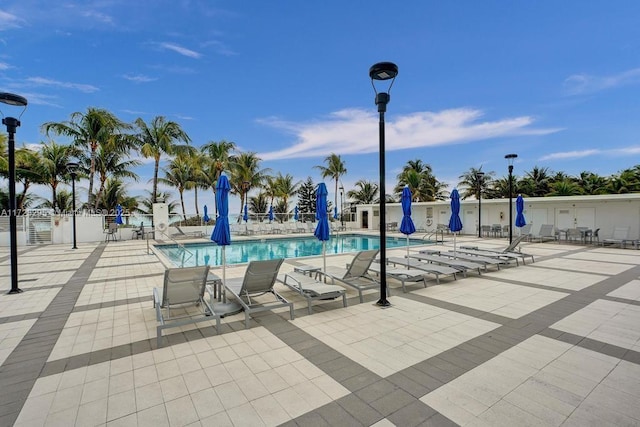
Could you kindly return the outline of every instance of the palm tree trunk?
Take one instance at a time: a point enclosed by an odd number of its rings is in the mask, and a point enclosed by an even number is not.
[[[154,160],[155,160],[154,165],[153,187],[152,200],[152,204],[157,202],[157,191],[158,175],[159,167],[160,155],[157,155]]]
[[[199,216],[198,199],[198,191],[197,187],[194,187],[195,197],[194,196],[195,208],[196,216],[200,217]]]
[[[94,204],[92,199],[93,195],[93,191],[95,171],[96,157],[97,143],[93,141],[90,142],[91,155],[90,166],[90,170],[88,179],[89,181],[87,205],[90,207]]]
[[[186,212],[184,203],[183,190],[181,190],[179,191],[180,195],[180,198],[183,215],[183,218],[186,222]]]

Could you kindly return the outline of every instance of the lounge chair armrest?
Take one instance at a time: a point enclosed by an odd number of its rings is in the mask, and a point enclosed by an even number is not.
[[[302,292],[303,294],[302,282],[297,279],[291,275],[289,274],[285,274],[284,279],[284,284],[290,287],[295,286],[301,294]],[[289,280],[291,280],[296,283],[290,285]]]
[[[153,288],[153,302],[156,313],[156,320],[162,324],[164,324],[164,321],[162,317],[161,306],[161,301],[158,288]]]

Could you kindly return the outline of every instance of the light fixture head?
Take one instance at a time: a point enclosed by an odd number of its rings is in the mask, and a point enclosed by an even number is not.
[[[509,165],[513,165],[514,160],[519,156],[516,154],[507,154],[506,156],[505,154],[505,159],[507,159]]]
[[[0,102],[10,105],[15,106],[19,106],[26,107],[28,103],[26,98],[12,93],[0,92]]]
[[[372,80],[386,80],[393,79],[397,76],[398,72],[398,68],[396,64],[389,62],[381,62],[373,65],[369,70],[369,74]]]
[[[476,177],[478,178],[482,178],[485,174],[485,173],[481,171],[477,171],[479,172],[476,172]]]
[[[80,165],[78,164],[80,163],[72,162],[68,162],[66,165],[66,167],[69,173],[74,174],[76,173]]]

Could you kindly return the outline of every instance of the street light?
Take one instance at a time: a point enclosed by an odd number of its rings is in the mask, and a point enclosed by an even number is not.
[[[513,194],[512,188],[513,184],[512,183],[513,163],[516,157],[517,159],[517,154],[508,154],[504,156],[508,163],[509,185],[509,242],[511,245],[513,238],[512,227],[513,223],[512,219],[513,215],[512,202],[512,192]]]
[[[73,211],[72,214],[73,236],[73,245],[72,249],[77,249],[76,240],[76,201],[75,182],[77,175],[77,171],[79,167],[79,164],[74,162],[69,162],[66,166],[68,171],[71,176],[72,180],[72,207]]]
[[[386,107],[390,99],[389,93],[392,86],[398,73],[398,68],[396,64],[389,62],[381,62],[373,65],[369,70],[369,74],[374,91],[376,94],[375,102],[378,107],[379,117],[379,174],[380,183],[379,187],[380,199],[380,277],[380,299],[375,303],[379,306],[386,307],[391,305],[387,299],[386,268],[386,211],[385,167],[385,121],[384,116],[386,111]],[[374,81],[385,81],[392,80],[385,92],[378,92]]]
[[[248,199],[247,196],[250,185],[250,182],[248,181],[243,181],[242,186],[242,188],[244,192],[245,198],[245,202],[244,211],[246,212],[248,212]],[[249,222],[248,221],[248,213],[247,214],[247,216],[245,218],[245,223]]]
[[[17,213],[15,183],[15,133],[17,129],[21,124],[19,119],[26,109],[28,103],[26,98],[10,93],[0,92],[0,102],[6,104],[13,106],[24,107],[23,111],[17,119],[13,117],[5,117],[0,110],[0,115],[2,115],[2,124],[6,126],[8,134],[8,161],[9,183],[10,248],[11,290],[7,293],[12,294],[21,293],[22,291],[18,286],[17,232]]]
[[[340,192],[340,214],[341,226],[343,230],[344,228],[344,224],[343,209],[344,211],[343,198],[344,188],[341,184],[339,188]]]
[[[478,237],[480,238],[482,237],[481,220],[481,201],[482,181],[485,174],[484,172],[478,171],[480,172],[476,172],[476,179],[478,187]]]

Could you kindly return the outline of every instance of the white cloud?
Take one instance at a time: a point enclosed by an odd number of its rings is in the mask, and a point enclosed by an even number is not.
[[[173,51],[184,56],[197,59],[203,56],[197,52],[178,45],[176,44],[164,42],[165,43],[160,43],[160,47],[169,50]]]
[[[0,63],[0,70],[7,70],[11,68],[12,68],[9,64],[1,62]]]
[[[59,81],[51,79],[40,77],[30,77],[25,80],[35,86],[50,86],[77,90],[86,93],[92,93],[98,91],[100,89],[92,85]]]
[[[23,21],[16,16],[7,12],[0,10],[0,31],[2,31],[14,28],[20,28]]]
[[[529,127],[535,120],[527,116],[480,122],[483,112],[476,109],[461,108],[432,112],[419,112],[397,117],[386,122],[386,151],[392,151],[422,147],[457,144],[505,136],[540,135],[556,132],[560,129],[537,129]],[[327,120],[310,123],[294,123],[273,119],[260,119],[261,123],[275,127],[296,136],[297,142],[291,147],[277,151],[258,153],[263,160],[325,156],[333,152],[344,154],[356,154],[377,152],[379,148],[378,137],[378,114],[358,109],[348,109],[335,112]]]
[[[607,76],[596,76],[585,74],[575,74],[568,77],[564,82],[565,91],[570,95],[576,95],[587,94],[630,84],[640,83],[640,68],[636,68],[616,74]]]
[[[549,160],[561,160],[576,159],[598,155],[601,156],[616,157],[640,154],[640,146],[628,146],[630,147],[616,148],[607,150],[597,149],[588,149],[576,151],[561,152],[551,153],[544,156],[540,157],[540,161]]]
[[[145,75],[138,75],[126,74],[122,76],[124,79],[138,83],[145,83],[155,81],[157,80],[157,78],[153,78]]]
[[[237,55],[237,53],[231,49],[229,48],[223,43],[219,41],[209,41],[202,44],[204,45],[202,46],[207,47],[212,46],[216,52],[216,53],[227,56],[233,56]]]

